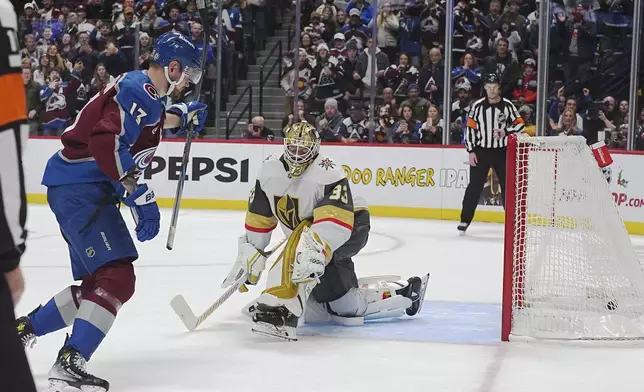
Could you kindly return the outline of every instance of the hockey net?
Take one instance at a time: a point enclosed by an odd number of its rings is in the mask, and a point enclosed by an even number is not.
[[[644,274],[613,200],[608,184],[584,138],[580,136],[530,137],[521,135],[511,137],[508,144],[505,237],[502,341],[517,338],[580,340],[611,340],[644,339]]]

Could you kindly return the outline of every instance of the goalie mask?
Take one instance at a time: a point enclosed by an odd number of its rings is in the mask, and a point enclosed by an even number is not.
[[[289,168],[289,175],[292,177],[299,177],[318,155],[321,139],[319,134],[315,127],[307,122],[303,121],[291,125],[285,132],[284,145],[284,158]]]

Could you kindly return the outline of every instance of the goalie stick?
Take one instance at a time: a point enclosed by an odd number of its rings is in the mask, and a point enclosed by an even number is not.
[[[177,295],[171,300],[170,305],[174,311],[189,331],[193,331],[201,324],[216,310],[238,290],[243,293],[247,291],[245,284],[248,276],[244,274],[231,286],[209,307],[200,315],[197,317],[181,294]],[[262,254],[264,256],[268,258],[274,253],[286,242],[286,238],[281,240],[269,251]]]

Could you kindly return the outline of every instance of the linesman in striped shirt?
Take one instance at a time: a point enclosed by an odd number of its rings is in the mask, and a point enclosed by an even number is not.
[[[26,232],[25,228],[26,214],[26,207],[22,153],[29,129],[26,120],[27,111],[25,93],[21,75],[21,60],[17,29],[17,19],[12,3],[8,0],[0,0],[0,93],[0,171],[0,392],[35,392],[36,390],[24,349],[16,331],[14,307],[22,295],[24,284],[19,264],[21,256],[25,249]]]
[[[497,74],[489,74],[484,79],[484,88],[487,96],[472,104],[467,120],[465,145],[469,154],[470,176],[469,183],[464,196],[461,214],[461,221],[458,228],[460,234],[464,235],[474,216],[479,199],[487,178],[490,167],[493,168],[500,182],[502,196],[505,196],[506,162],[507,135],[514,133],[522,132],[524,128],[524,122],[517,109],[511,101],[502,97],[499,80]]]

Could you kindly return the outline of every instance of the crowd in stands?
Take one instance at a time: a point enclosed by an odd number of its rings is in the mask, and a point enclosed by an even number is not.
[[[539,0],[456,0],[454,12],[446,12],[443,1],[435,0],[416,1],[380,0],[377,12],[367,0],[352,0],[341,8],[330,0],[309,7],[310,14],[304,14],[299,51],[299,75],[295,76],[291,60],[281,80],[286,94],[287,110],[292,113],[290,103],[295,92],[306,103],[304,113],[315,120],[326,141],[364,142],[375,136],[374,142],[441,144],[445,132],[451,144],[463,143],[463,125],[471,103],[484,95],[480,80],[483,74],[496,73],[500,76],[503,96],[515,102],[526,124],[526,132],[534,135],[538,72],[549,72],[548,135],[566,134],[605,138],[612,148],[626,147],[628,100],[628,81],[633,9],[632,0],[553,0],[553,19],[550,27],[549,70],[537,70],[539,36]],[[455,27],[453,36],[452,69],[445,70],[445,17],[453,17]],[[370,93],[376,93],[375,122],[369,126]],[[444,72],[451,74],[452,96],[445,97]],[[639,123],[637,127],[637,149],[644,149],[644,134]],[[374,22],[376,26],[376,57],[371,59],[372,31]],[[442,119],[443,104],[450,104],[450,119]],[[371,86],[372,61],[375,61],[375,84]]]
[[[484,95],[480,77],[490,72],[499,74],[504,97],[514,101],[525,121],[527,133],[534,135],[538,72],[548,72],[548,135],[566,134],[605,139],[611,148],[625,148],[627,141],[630,49],[632,36],[633,0],[553,0],[553,19],[550,27],[549,70],[538,70],[539,0],[459,0],[449,13],[441,0],[380,0],[378,11],[366,0],[352,0],[347,4],[335,4],[333,0],[301,0],[302,9],[298,76],[293,67],[293,50],[285,55],[285,68],[280,80],[285,93],[285,115],[283,126],[300,118],[316,124],[325,141],[440,144],[445,133],[451,145],[463,143],[465,118],[472,102]],[[200,47],[204,45],[202,24],[194,0],[35,0],[20,6],[19,32],[22,45],[23,71],[32,134],[59,135],[93,94],[102,89],[120,73],[147,67],[156,37],[171,30],[183,33]],[[244,68],[261,47],[261,41],[275,29],[292,2],[285,0],[222,0],[225,33],[222,38],[222,83],[226,94],[235,92],[236,80],[244,78]],[[216,30],[212,28],[204,91],[214,91]],[[248,137],[279,138],[281,130],[265,131],[262,117],[255,117],[249,127]],[[453,53],[445,54],[445,22],[447,17],[454,19]],[[636,148],[644,151],[644,109],[636,126]],[[451,74],[452,96],[445,97],[444,74]],[[443,104],[450,105],[450,119],[443,119]],[[445,70],[445,56],[451,56],[453,68]],[[300,99],[297,111],[292,108],[294,94]],[[214,7],[209,16],[214,27],[217,16]],[[375,62],[375,82],[372,87],[371,63]],[[371,94],[375,94],[376,107],[369,108]],[[371,58],[371,45],[377,46],[375,59]],[[210,97],[213,108],[220,108]],[[371,35],[375,23],[376,37]]]

